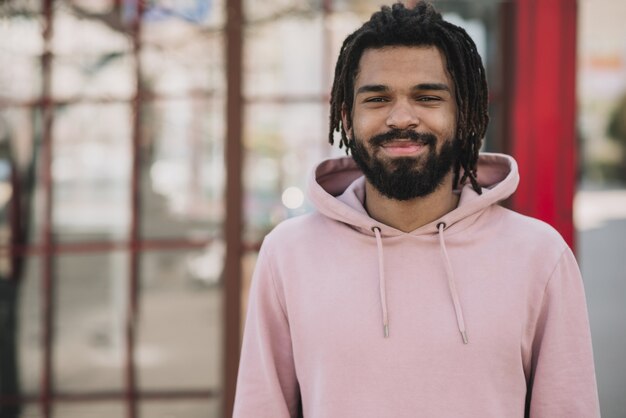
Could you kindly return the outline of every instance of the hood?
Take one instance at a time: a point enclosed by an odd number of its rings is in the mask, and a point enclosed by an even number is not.
[[[406,234],[399,230],[381,223],[371,218],[364,208],[365,177],[350,156],[324,160],[316,167],[308,187],[309,198],[319,212],[330,218],[350,225],[366,234],[373,235],[372,228],[377,227],[383,236],[392,236]],[[438,224],[444,222],[447,230],[453,231],[459,222],[498,202],[506,199],[515,191],[519,182],[519,176],[516,161],[508,155],[492,153],[480,153],[477,171],[479,184],[482,188],[482,194],[476,193],[468,183],[456,192],[461,193],[457,208],[438,219],[409,233],[416,235],[427,233],[436,233]]]

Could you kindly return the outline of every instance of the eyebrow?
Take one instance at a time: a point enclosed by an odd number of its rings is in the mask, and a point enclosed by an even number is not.
[[[412,87],[412,90],[425,90],[444,91],[451,92],[450,88],[446,84],[442,83],[421,83]],[[365,85],[358,88],[356,95],[363,93],[383,93],[391,91],[388,86],[379,84],[374,84],[372,85]]]

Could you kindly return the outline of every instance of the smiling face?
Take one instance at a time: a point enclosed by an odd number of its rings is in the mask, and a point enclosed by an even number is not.
[[[436,47],[407,47],[401,46],[365,50],[360,60],[358,72],[354,84],[353,108],[349,119],[345,108],[342,117],[347,136],[352,140],[352,155],[370,183],[385,196],[399,200],[406,200],[430,194],[451,175],[453,165],[458,155],[455,139],[457,109],[453,85],[445,66],[445,58]]]

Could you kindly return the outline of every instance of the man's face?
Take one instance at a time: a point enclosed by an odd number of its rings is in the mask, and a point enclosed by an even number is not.
[[[455,140],[457,109],[453,84],[446,70],[445,59],[436,47],[408,47],[400,46],[365,50],[361,58],[354,86],[354,96],[351,125],[344,110],[343,121],[347,135],[354,143],[352,155],[370,183],[385,196],[399,200],[406,200],[430,194],[444,182],[458,156],[458,147]]]

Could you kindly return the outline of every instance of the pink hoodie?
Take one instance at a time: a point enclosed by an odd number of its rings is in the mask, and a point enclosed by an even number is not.
[[[234,413],[235,418],[278,418],[303,416],[307,418],[524,418],[585,418],[600,417],[583,283],[572,253],[557,232],[545,224],[496,205],[514,192],[518,182],[516,162],[506,155],[481,154],[477,177],[484,190],[480,196],[468,186],[462,188],[459,207],[435,221],[407,234],[371,219],[363,208],[364,180],[350,157],[321,162],[310,185],[309,196],[318,211],[282,223],[264,240],[253,280],[243,344]]]

